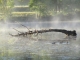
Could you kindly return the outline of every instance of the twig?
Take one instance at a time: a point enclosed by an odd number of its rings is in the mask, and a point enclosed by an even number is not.
[[[17,30],[17,29],[13,28],[15,30],[20,33],[23,33]]]
[[[20,22],[16,22],[20,24],[18,25],[20,25],[27,28],[29,32],[31,30],[24,25],[19,23]]]

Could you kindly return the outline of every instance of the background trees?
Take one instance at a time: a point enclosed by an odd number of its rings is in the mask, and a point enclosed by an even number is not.
[[[29,7],[32,9],[30,10],[37,11],[40,16],[44,16],[51,15],[53,12],[53,14],[56,13],[54,14],[63,13],[73,13],[80,10],[80,0],[45,0],[47,1],[43,0],[30,0]]]
[[[14,4],[14,0],[0,0],[0,19],[5,19],[8,15],[9,17],[9,13],[10,14],[12,10],[11,9],[13,8]]]
[[[8,16],[13,16],[22,17],[26,16],[24,17],[31,16],[29,17],[34,16],[36,15],[37,18],[48,17],[49,17],[60,14],[64,15],[68,14],[72,14],[78,12],[79,15],[80,9],[80,0],[0,0],[0,19],[2,19],[3,18],[4,20],[4,16],[6,18]],[[22,6],[20,7],[15,7],[17,6]],[[12,15],[11,13],[12,11]]]

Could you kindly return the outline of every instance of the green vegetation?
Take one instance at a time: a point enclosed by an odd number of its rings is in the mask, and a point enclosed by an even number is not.
[[[34,15],[38,18],[51,17],[51,16],[60,15],[61,14],[62,15],[66,15],[73,14],[77,12],[78,12],[78,15],[80,15],[79,13],[80,11],[80,0],[45,0],[47,1],[43,0],[16,0],[18,1],[14,0],[0,0],[0,20],[3,19],[4,19],[10,16],[11,17],[22,17],[26,16],[24,17],[31,16],[33,17]]]
[[[36,12],[38,17],[45,16],[49,15],[48,14],[48,13],[47,9],[48,11],[47,6],[44,2],[43,4],[43,0],[30,0],[29,6],[31,9],[32,10]]]
[[[50,15],[63,14],[63,15],[66,14],[74,13],[75,12],[80,11],[80,6],[79,8],[80,3],[80,0],[45,0],[47,1],[43,0],[30,0],[29,6],[32,11],[36,11],[38,16],[46,16]]]
[[[8,15],[9,17],[9,13],[10,14],[12,9],[14,5],[14,0],[0,0],[0,19],[5,19]]]

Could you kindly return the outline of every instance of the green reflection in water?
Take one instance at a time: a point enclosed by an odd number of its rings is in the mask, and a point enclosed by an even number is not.
[[[28,51],[24,52],[11,50],[7,50],[4,46],[1,50],[0,48],[1,53],[0,51],[0,60],[51,60],[49,56],[43,54],[45,54],[45,51],[43,51],[41,52],[42,56],[41,56],[37,54],[32,53]]]

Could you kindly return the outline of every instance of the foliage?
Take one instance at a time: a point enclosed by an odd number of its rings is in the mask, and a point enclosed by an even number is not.
[[[30,0],[29,6],[31,10],[38,12],[37,13],[38,18],[39,17],[43,16],[47,16],[48,15],[47,6],[44,2],[43,0]]]
[[[40,16],[45,16],[53,14],[51,13],[56,14],[63,13],[64,15],[64,13],[68,14],[69,13],[73,13],[80,10],[80,0],[45,0],[47,1],[43,0],[30,0],[29,7],[32,9],[30,10],[37,11],[38,12]]]
[[[43,17],[47,17],[55,15],[61,14],[65,15],[63,14],[69,14],[74,13],[78,11],[79,13],[80,9],[80,0],[45,0],[47,1],[43,0],[30,0],[30,2],[29,3],[29,8],[27,8],[28,6],[26,4],[28,3],[24,1],[29,1],[29,0],[17,0],[17,2],[21,5],[23,4],[27,6],[23,6],[25,8],[29,9],[29,10],[31,13],[27,14],[29,12],[23,13],[19,12],[17,13],[13,13],[15,12],[12,13],[12,8],[14,7],[14,0],[0,0],[0,17],[3,17],[1,18],[0,19],[6,18],[6,17],[11,15],[12,14],[13,14],[14,17],[14,15],[17,16],[24,16],[33,15],[31,14],[35,15],[36,14],[36,17],[40,18]],[[22,10],[22,6],[20,7],[20,6],[15,7],[18,8],[18,7],[21,8]],[[37,12],[36,13],[32,13],[33,10],[33,12]],[[31,12],[30,10],[31,8]]]
[[[3,19],[10,15],[12,7],[14,6],[14,0],[0,0],[0,10],[1,16],[0,14],[1,18],[0,19]]]

